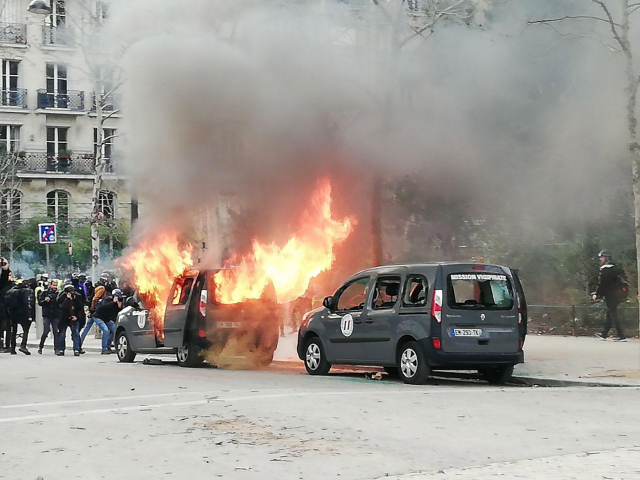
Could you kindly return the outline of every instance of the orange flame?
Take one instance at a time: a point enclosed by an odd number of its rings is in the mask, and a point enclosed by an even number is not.
[[[271,281],[274,287],[278,303],[290,302],[304,295],[308,288],[311,280],[331,267],[335,259],[333,247],[344,242],[353,230],[356,220],[350,217],[340,222],[333,219],[331,209],[331,183],[326,179],[320,182],[311,199],[311,206],[303,213],[300,223],[299,234],[291,237],[282,248],[274,243],[265,244],[256,239],[253,240],[252,252],[241,258],[239,264],[233,268],[223,270],[215,275],[216,291],[216,299],[223,304],[234,304],[250,299],[259,299]]]
[[[133,271],[133,280],[139,296],[144,300],[145,306],[149,308],[151,320],[158,338],[163,338],[164,316],[167,302],[175,278],[180,275],[187,269],[193,265],[192,254],[193,249],[190,245],[181,249],[177,232],[171,232],[152,235],[148,235],[142,243],[121,262],[123,268]]]

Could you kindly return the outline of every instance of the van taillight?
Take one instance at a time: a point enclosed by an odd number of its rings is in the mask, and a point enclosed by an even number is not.
[[[518,324],[521,325],[522,325],[523,321],[522,314],[522,306],[521,302],[520,297],[521,296],[517,295],[518,309]]]
[[[433,295],[431,311],[431,314],[439,324],[442,320],[442,312],[443,290],[434,290]]]
[[[202,317],[206,317],[206,313],[208,297],[208,293],[207,290],[202,290],[199,305],[199,312]]]
[[[432,342],[435,349],[441,349],[441,340],[439,339],[433,339]]]

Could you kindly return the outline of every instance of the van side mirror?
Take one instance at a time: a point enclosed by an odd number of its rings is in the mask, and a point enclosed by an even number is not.
[[[331,311],[333,311],[333,297],[331,296],[327,296],[323,301],[323,306]]]

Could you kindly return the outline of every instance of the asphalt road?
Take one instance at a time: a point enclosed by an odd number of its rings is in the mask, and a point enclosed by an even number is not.
[[[518,474],[526,478],[640,478],[640,387],[496,387],[480,382],[440,379],[419,387],[407,386],[399,382],[366,380],[362,372],[344,372],[321,378],[307,376],[301,368],[278,366],[265,371],[234,371],[211,368],[184,369],[174,365],[118,364],[114,356],[54,357],[50,351],[39,357],[0,355],[0,478],[15,480],[198,478],[257,479],[346,479],[405,478],[491,478]]]

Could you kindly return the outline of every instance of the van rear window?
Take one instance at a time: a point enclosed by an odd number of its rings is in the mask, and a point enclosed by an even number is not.
[[[512,287],[509,279],[506,275],[483,273],[461,273],[448,275],[448,304],[450,308],[457,309],[502,310],[508,310],[512,309],[514,304]]]

